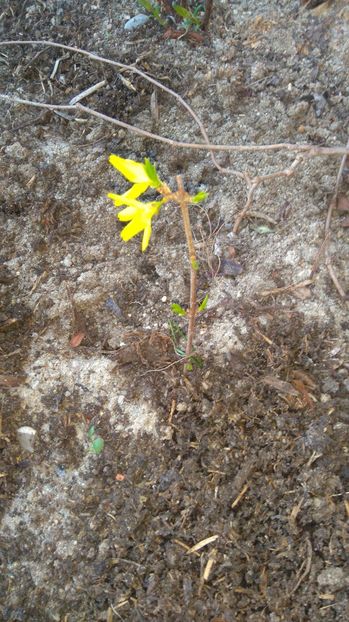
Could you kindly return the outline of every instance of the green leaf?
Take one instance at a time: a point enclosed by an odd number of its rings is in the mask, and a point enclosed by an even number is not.
[[[193,365],[191,363],[187,363],[185,366],[185,370],[188,371],[192,371],[193,369]]]
[[[186,314],[186,313],[185,309],[180,306],[180,305],[176,303],[172,303],[171,306],[171,308],[172,312],[180,316],[185,316]]]
[[[148,176],[152,183],[152,187],[156,188],[160,186],[161,185],[161,181],[158,176],[156,170],[155,166],[152,164],[148,158],[145,158],[144,162],[145,166],[145,169]]]
[[[100,437],[96,437],[93,441],[91,445],[91,450],[97,455],[98,455],[103,451],[104,445],[104,440]]]
[[[151,4],[150,0],[138,0],[139,4],[149,12],[152,13],[153,9],[152,2]]]
[[[206,199],[208,195],[208,193],[204,191],[200,191],[193,197],[191,197],[191,203],[198,203]]]
[[[185,352],[182,348],[178,347],[175,347],[175,353],[182,358],[183,357],[185,356]]]
[[[156,19],[162,26],[166,26],[166,20],[162,19],[161,16],[161,10],[159,6],[160,5],[154,4],[149,0],[138,0],[138,3],[152,15],[152,17]]]
[[[181,17],[186,20],[191,24],[195,24],[196,26],[200,26],[202,21],[198,18],[194,16],[192,12],[179,5],[175,4],[173,7],[174,11]]]
[[[206,295],[200,304],[198,308],[198,312],[204,311],[206,309],[209,297],[209,296],[207,293]]]
[[[91,440],[94,438],[95,434],[95,429],[94,425],[91,425],[89,429],[87,434],[90,441]]]
[[[191,267],[196,271],[198,271],[199,268],[199,264],[197,260],[192,260],[191,263]]]

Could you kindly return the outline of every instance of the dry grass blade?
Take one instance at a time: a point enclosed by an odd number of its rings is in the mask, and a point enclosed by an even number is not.
[[[250,483],[246,483],[243,487],[241,491],[234,501],[233,501],[231,505],[231,509],[233,509],[239,504],[241,500],[248,490],[250,485],[248,484]]]
[[[194,553],[200,550],[209,544],[216,541],[217,540],[219,536],[218,535],[214,535],[202,540],[187,550],[188,555],[189,554]]]

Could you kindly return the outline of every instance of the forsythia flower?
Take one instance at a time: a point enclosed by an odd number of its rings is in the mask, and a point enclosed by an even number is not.
[[[144,164],[136,162],[132,160],[124,159],[114,154],[110,156],[109,161],[127,180],[133,183],[132,187],[122,195],[111,193],[107,196],[112,199],[117,207],[125,205],[128,206],[118,213],[118,220],[125,222],[130,221],[124,228],[121,233],[121,237],[124,241],[128,241],[139,233],[143,231],[142,250],[144,252],[148,246],[152,229],[151,220],[158,212],[165,199],[144,203],[137,200],[139,196],[145,192],[150,187],[157,188],[162,184],[157,175],[155,167],[146,159]]]
[[[152,229],[151,218],[157,214],[163,201],[143,203],[134,199],[131,206],[131,200],[128,204],[128,207],[124,208],[118,215],[119,221],[130,221],[128,225],[125,226],[121,233],[121,238],[126,242],[139,233],[143,231],[142,246],[142,251],[144,252],[148,246]]]

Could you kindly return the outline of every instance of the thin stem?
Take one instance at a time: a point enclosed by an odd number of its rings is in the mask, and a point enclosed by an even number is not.
[[[188,206],[189,200],[189,195],[184,191],[183,182],[181,176],[176,177],[178,189],[177,199],[179,203],[181,211],[187,243],[190,266],[190,299],[188,315],[188,325],[186,351],[186,357],[190,357],[192,351],[192,347],[195,330],[195,325],[197,310],[197,261],[195,248],[190,221]]]
[[[231,145],[204,143],[193,143],[178,141],[161,136],[131,125],[103,114],[79,103],[72,105],[47,104],[0,93],[0,99],[6,100],[12,102],[40,108],[52,110],[81,111],[105,121],[116,125],[126,129],[131,132],[177,147],[208,151],[224,151],[240,153],[251,152],[270,152],[282,150],[298,153],[304,153],[308,157],[338,156],[339,155],[345,156],[349,155],[349,148],[345,146],[329,147],[323,147],[307,144],[299,144],[283,143],[260,145]],[[238,171],[232,171],[218,167],[223,173],[231,173],[245,179],[246,175]]]

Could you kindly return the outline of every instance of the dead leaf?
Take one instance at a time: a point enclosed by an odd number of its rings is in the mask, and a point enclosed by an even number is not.
[[[172,28],[168,28],[165,32],[163,36],[164,39],[174,39],[185,38],[189,40],[194,43],[202,43],[204,40],[204,36],[197,32],[182,30],[176,30]]]
[[[302,287],[304,288],[301,288],[294,290],[293,295],[299,299],[301,300],[305,300],[310,298],[312,294],[310,289],[306,287]]]
[[[294,397],[298,397],[299,395],[298,391],[288,382],[281,380],[275,376],[268,375],[264,377],[261,381],[262,383],[275,389],[279,392],[283,394],[293,395]]]
[[[341,220],[341,226],[345,228],[349,227],[349,216]]]
[[[126,478],[125,477],[123,474],[119,473],[117,473],[115,477],[115,480],[118,481],[122,481]]]
[[[70,342],[69,342],[71,347],[74,348],[78,347],[82,342],[86,335],[86,333],[82,331],[80,331],[71,337]]]
[[[292,377],[293,379],[302,380],[305,385],[311,389],[314,390],[317,386],[315,382],[311,376],[302,370],[296,370],[292,371]]]
[[[312,394],[308,391],[308,389],[302,380],[299,380],[295,379],[291,382],[300,395],[302,399],[303,405],[303,407],[307,407],[311,409],[315,408],[314,407],[314,401],[317,401],[316,400]]]

